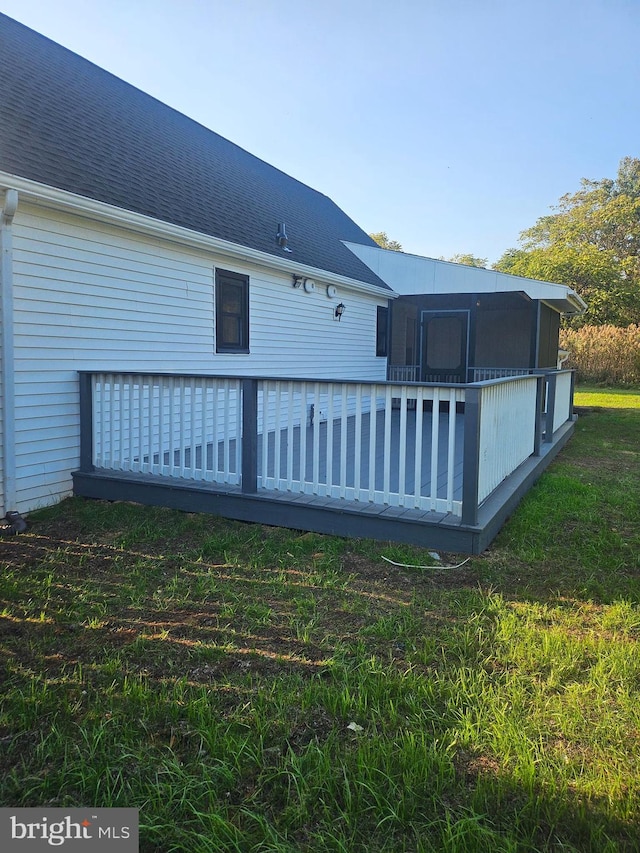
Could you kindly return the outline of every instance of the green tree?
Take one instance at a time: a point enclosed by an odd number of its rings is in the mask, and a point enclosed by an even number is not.
[[[389,239],[385,231],[368,234],[381,248],[401,252],[403,251],[402,245],[398,241]]]
[[[551,215],[544,216],[520,235],[520,247],[508,250],[494,266],[498,270],[518,275],[566,284],[575,289],[588,302],[588,311],[573,324],[608,324],[623,326],[640,322],[640,159],[625,157],[620,162],[616,179],[604,179],[597,181],[582,179],[580,191],[562,196]]]
[[[441,258],[441,260],[446,260],[450,262],[481,268],[487,268],[488,259],[477,257],[470,253],[458,253],[448,258]]]

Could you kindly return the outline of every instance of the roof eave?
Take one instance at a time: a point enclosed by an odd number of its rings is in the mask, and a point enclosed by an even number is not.
[[[450,293],[505,293],[522,292],[530,299],[540,301],[561,314],[579,314],[584,312],[588,306],[580,296],[567,285],[519,276],[490,269],[474,267],[426,257],[343,241],[346,246],[392,288],[401,295],[430,295]]]
[[[247,261],[286,273],[302,275],[386,299],[395,299],[398,295],[393,291],[327,270],[310,266],[285,257],[275,255],[228,241],[145,215],[16,175],[0,171],[0,191],[15,189],[25,199],[44,207],[71,212],[94,220],[125,228],[138,233],[159,237],[177,243],[216,252],[237,261]]]

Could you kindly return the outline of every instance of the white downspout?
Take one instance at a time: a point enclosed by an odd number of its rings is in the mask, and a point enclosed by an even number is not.
[[[4,493],[4,512],[16,509],[15,418],[15,375],[14,352],[13,281],[13,242],[12,223],[18,204],[18,192],[14,189],[6,189],[4,202],[0,217],[0,288],[1,330],[0,337],[3,403],[2,408],[2,442],[3,454],[2,477]]]

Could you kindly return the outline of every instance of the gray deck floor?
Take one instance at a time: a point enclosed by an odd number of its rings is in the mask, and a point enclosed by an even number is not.
[[[356,446],[356,422],[353,416],[346,418],[346,435],[343,441],[341,420],[337,419],[330,424],[325,420],[316,426],[307,426],[305,436],[304,478],[301,478],[302,429],[295,426],[291,432],[292,448],[289,454],[289,432],[285,429],[269,432],[267,436],[268,450],[267,478],[286,480],[288,460],[291,455],[291,480],[313,482],[317,456],[317,482],[329,486],[339,486],[343,459],[345,455],[346,487],[355,487],[356,457],[360,456],[360,488],[370,489],[370,416],[366,413],[363,417],[359,447]],[[422,426],[420,480],[419,495],[427,496],[431,495],[433,413],[424,412]],[[449,413],[441,412],[438,416],[439,435],[437,469],[437,497],[446,498],[448,471],[448,443]],[[416,411],[408,411],[404,436],[406,452],[404,463],[405,491],[414,495],[415,472]],[[400,411],[394,410],[391,417],[391,435],[389,469],[389,490],[393,493],[399,492],[401,448]],[[456,420],[453,500],[462,500],[463,442],[464,416],[458,413]],[[385,475],[384,454],[384,411],[376,414],[375,459],[375,490],[383,492]],[[223,470],[225,448],[222,442],[208,444],[206,450],[206,468],[211,471],[214,467],[214,453],[217,449],[217,468]],[[257,451],[258,459],[258,475],[263,476],[263,435],[259,435]],[[231,440],[228,450],[231,460],[231,469],[235,474],[236,442]],[[196,448],[196,469],[202,466],[202,446]],[[279,469],[276,473],[275,448],[277,439],[280,443]],[[173,452],[173,466],[180,467],[180,450]],[[328,432],[332,457],[329,478],[328,469]],[[186,448],[184,465],[190,467],[191,450]],[[169,465],[169,451],[164,455],[164,464]],[[319,433],[317,440],[314,433],[317,428]]]
[[[356,446],[355,429],[355,417],[346,418],[346,436],[343,440],[340,421],[335,419],[331,425],[326,422],[319,423],[318,481],[324,484],[339,486],[340,474],[344,460],[346,472],[346,487],[355,486],[356,460],[359,454],[360,466],[360,484],[363,489],[371,488],[369,458],[370,418],[368,414],[363,416],[360,443]],[[408,493],[414,494],[415,473],[416,411],[408,411],[404,437],[400,430],[400,414],[396,409],[391,415],[391,436],[389,470],[389,487],[391,492],[398,492],[400,480],[400,448],[403,440],[407,451],[404,463],[405,487]],[[424,496],[430,495],[432,474],[431,449],[433,423],[431,413],[423,414],[419,493]],[[439,418],[439,438],[437,472],[438,497],[446,498],[448,451],[448,413],[440,413]],[[384,412],[378,412],[376,419],[375,452],[375,482],[372,488],[383,491],[385,473],[384,456]],[[462,494],[463,415],[458,415],[456,424],[454,470],[454,499],[461,500]],[[304,478],[307,482],[314,482],[313,474],[316,457],[314,451],[314,427],[306,426],[306,454]],[[292,479],[300,481],[301,459],[301,429],[293,430]],[[286,429],[279,432],[280,448],[279,478],[287,478],[288,435]],[[276,476],[274,457],[277,432],[271,432],[268,437],[269,443],[267,477],[272,478]],[[262,476],[262,436],[260,436],[258,450],[258,471]],[[331,445],[332,464],[328,472],[328,438]]]

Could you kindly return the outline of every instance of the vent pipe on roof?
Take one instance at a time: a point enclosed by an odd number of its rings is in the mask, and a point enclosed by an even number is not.
[[[276,241],[278,245],[282,248],[287,248],[288,238],[286,232],[286,228],[285,223],[278,224],[278,229],[276,237]]]

